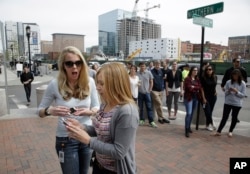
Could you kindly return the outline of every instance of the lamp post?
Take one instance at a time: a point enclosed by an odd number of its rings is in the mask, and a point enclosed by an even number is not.
[[[14,61],[13,48],[13,44],[11,44],[10,47],[12,54],[12,59],[11,66],[12,64],[11,68],[13,69],[13,66],[15,66],[14,62],[13,59]]]
[[[28,44],[29,60],[29,67],[31,73],[31,60],[30,47],[30,35],[31,33],[30,26],[26,26],[26,33]]]

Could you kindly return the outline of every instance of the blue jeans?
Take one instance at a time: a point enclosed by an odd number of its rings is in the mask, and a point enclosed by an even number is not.
[[[62,170],[63,174],[88,174],[89,164],[90,166],[90,161],[92,154],[92,150],[86,145],[78,141],[73,139],[69,139],[68,137],[56,137],[56,150],[59,157],[59,151],[63,151],[64,153],[64,163],[60,163]]]
[[[143,108],[143,102],[145,102],[145,104],[147,111],[149,123],[153,122],[154,121],[153,118],[152,100],[151,99],[150,93],[146,93],[144,94],[139,92],[138,97],[138,103],[140,111],[140,120],[146,120],[144,119]]]
[[[194,97],[189,101],[186,100],[188,99],[184,99],[184,103],[186,110],[185,124],[185,128],[188,129],[190,128],[193,116],[193,114],[196,108],[198,103],[198,99],[195,97]]]

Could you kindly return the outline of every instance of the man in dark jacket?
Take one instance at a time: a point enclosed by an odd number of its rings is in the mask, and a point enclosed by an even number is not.
[[[158,118],[158,122],[162,123],[160,124],[166,123],[170,123],[170,121],[168,120],[163,116],[162,101],[164,86],[163,72],[162,71],[160,68],[160,63],[159,61],[155,61],[154,63],[154,67],[151,71],[152,74],[154,78],[153,79],[153,86],[151,94],[152,99],[153,103],[153,107],[157,114]]]
[[[34,79],[33,75],[29,70],[28,66],[24,66],[23,71],[20,77],[20,80],[21,82],[24,86],[25,91],[27,100],[28,102],[28,104],[30,104],[31,88],[31,83]]]
[[[247,83],[247,74],[245,70],[245,69],[240,66],[240,58],[234,58],[233,61],[233,67],[230,68],[226,70],[226,72],[224,74],[221,85],[222,90],[224,91],[224,87],[226,83],[230,78],[231,76],[231,72],[235,69],[239,69],[242,75],[244,81]]]

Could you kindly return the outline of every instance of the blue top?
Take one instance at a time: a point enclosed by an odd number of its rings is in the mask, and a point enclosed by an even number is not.
[[[94,80],[92,80],[94,79],[89,77],[90,95],[84,99],[82,100],[77,99],[72,97],[71,99],[66,101],[64,100],[59,92],[58,87],[58,83],[57,79],[52,80],[49,84],[44,94],[41,102],[38,109],[38,114],[40,110],[49,106],[54,102],[53,106],[66,106],[71,108],[72,107],[76,107],[95,108],[99,109],[100,105],[98,96]],[[68,132],[62,120],[63,117],[58,116],[58,122],[56,134],[57,137],[68,137]],[[71,115],[68,117],[77,119],[80,123],[84,124],[91,125],[92,123],[90,116],[86,116],[82,115],[83,116],[77,116]]]
[[[158,70],[154,68],[154,69],[151,70],[151,72],[154,78],[153,81],[153,86],[152,90],[155,91],[159,91],[157,92],[163,91],[164,87],[164,84],[163,73],[161,69]]]
[[[233,106],[242,107],[243,99],[245,96],[246,98],[246,85],[244,81],[242,80],[241,84],[240,85],[236,82],[235,81],[232,85],[231,82],[231,80],[229,80],[226,82],[225,89],[225,104],[231,105]],[[230,88],[236,88],[238,91],[238,93],[237,93],[230,91]]]

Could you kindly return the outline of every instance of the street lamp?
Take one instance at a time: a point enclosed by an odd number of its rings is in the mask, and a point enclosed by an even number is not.
[[[26,34],[28,42],[28,46],[29,58],[29,67],[31,73],[31,60],[30,47],[30,35],[31,33],[30,26],[26,26]]]
[[[12,60],[14,60],[13,49],[13,44],[11,44],[10,47],[12,54],[12,59],[11,66],[12,70],[15,65],[14,61]]]

